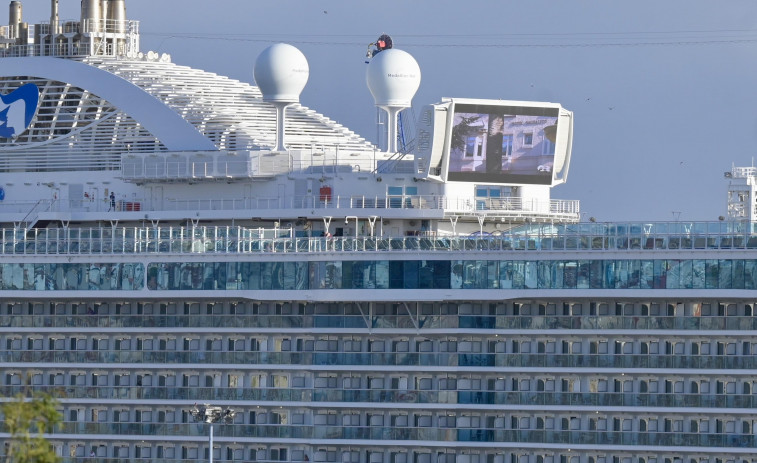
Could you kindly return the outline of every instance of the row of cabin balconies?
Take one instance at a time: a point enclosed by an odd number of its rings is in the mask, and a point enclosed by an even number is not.
[[[0,317],[0,327],[78,328],[144,328],[167,327],[224,328],[299,328],[342,329],[391,328],[420,330],[443,329],[517,330],[546,330],[565,329],[593,331],[600,330],[650,330],[657,331],[682,330],[700,332],[705,336],[707,331],[718,331],[722,330],[745,331],[757,330],[757,317],[747,316],[713,317],[601,316],[543,316],[521,315],[516,316],[460,315],[371,315],[367,314],[329,315],[208,315],[163,315],[141,314],[107,315],[94,312],[89,315],[11,315]]]
[[[178,463],[196,462],[200,459],[208,459],[208,446],[194,442],[165,442],[143,441],[137,443],[120,441],[90,440],[82,440],[87,436],[77,436],[64,442],[48,439],[58,456],[63,456],[58,460],[62,463],[130,463],[136,460],[141,462]],[[217,442],[214,446],[214,462],[239,462],[252,461],[260,463],[278,463],[282,462],[303,463],[311,460],[307,455],[313,455],[316,462],[326,462],[324,458],[318,458],[317,449],[300,445],[257,445]],[[0,452],[0,458],[5,459],[6,455]]]
[[[503,426],[497,427],[498,417],[431,415],[413,417],[426,425],[414,426],[343,424],[327,424],[330,420],[337,421],[339,415],[313,415],[314,424],[238,424],[217,426],[214,434],[220,439],[228,438],[249,441],[260,439],[295,440],[335,440],[410,441],[414,444],[425,441],[438,442],[496,442],[508,447],[514,444],[579,445],[583,447],[617,445],[647,447],[753,448],[757,446],[757,435],[751,432],[752,422],[739,419],[703,418],[693,420],[651,417],[647,419],[612,417],[583,420],[577,415],[557,417],[543,416],[511,417],[511,423],[507,424],[507,417],[499,418]],[[102,436],[112,435],[147,436],[151,439],[177,436],[198,437],[207,435],[207,426],[196,423],[73,422],[65,421],[53,428],[53,434],[94,434]],[[343,422],[353,423],[361,419],[361,415],[340,415]],[[643,425],[661,427],[656,430],[648,429],[635,431],[633,427]],[[683,428],[687,424],[693,428],[688,431]],[[520,426],[526,419],[529,427]],[[586,427],[581,427],[581,421],[586,422]],[[736,429],[741,424],[744,430]],[[680,424],[681,430],[674,430]]]
[[[264,446],[257,444],[240,444],[217,442],[214,446],[214,461],[221,462],[251,461],[261,463],[279,463],[283,462],[302,463],[312,461],[316,463],[757,463],[757,457],[744,456],[742,452],[715,455],[698,452],[693,449],[688,452],[674,451],[654,452],[640,449],[630,452],[565,449],[519,449],[515,448],[491,449],[470,447],[462,449],[415,446],[410,449],[395,447],[389,449],[378,446],[351,445],[348,449],[319,445],[307,446],[279,444]],[[51,441],[58,454],[71,456],[63,457],[60,463],[91,463],[95,457],[98,463],[130,463],[135,459],[146,462],[175,463],[187,463],[209,458],[207,446],[191,442],[157,442],[145,441],[137,443],[94,441],[63,442]],[[0,458],[6,456],[0,452]]]
[[[560,319],[582,317],[654,317],[661,320],[672,318],[753,318],[754,301],[714,300],[669,301],[664,299],[630,301],[626,298],[619,300],[609,299],[586,301],[566,299],[557,301],[551,300],[540,301],[522,300],[418,302],[412,301],[403,304],[393,301],[372,301],[371,314],[379,316],[407,316],[409,308],[414,314],[428,316],[460,316],[519,317],[534,319],[538,316],[554,317]],[[262,315],[324,315],[345,316],[358,315],[367,309],[366,302],[359,304],[350,301],[322,302],[232,300],[161,300],[131,301],[127,300],[99,301],[84,301],[70,300],[52,301],[47,300],[6,300],[0,303],[0,315],[124,315]]]
[[[348,301],[338,302],[310,302],[235,300],[172,300],[153,301],[78,301],[74,300],[62,301],[6,300],[0,303],[0,315],[122,315],[184,315],[203,316],[207,315],[306,316],[311,315],[356,316],[366,313],[383,317],[432,316],[443,317],[456,315],[465,316],[496,317],[496,326],[510,326],[504,321],[512,318],[533,320],[529,323],[537,323],[547,317],[556,325],[549,328],[580,328],[583,323],[569,323],[564,320],[587,320],[587,327],[601,322],[600,328],[631,327],[628,322],[606,322],[613,320],[632,318],[636,324],[652,319],[661,324],[660,329],[685,329],[699,326],[703,329],[734,329],[724,319],[753,319],[753,301],[716,300],[688,301],[667,301],[663,299],[634,301],[612,299],[589,301],[531,301],[525,300],[419,302],[411,301],[404,303],[381,301],[358,303]],[[525,322],[518,321],[511,326],[521,328]]]
[[[397,406],[409,407],[413,405],[445,404],[459,408],[469,405],[494,405],[506,407],[528,406],[555,407],[565,406],[580,407],[624,407],[629,410],[639,407],[665,407],[688,408],[711,409],[757,409],[757,394],[676,393],[663,392],[655,393],[617,392],[589,393],[542,391],[501,391],[455,390],[442,391],[436,390],[355,389],[267,388],[169,387],[115,386],[38,386],[34,389],[68,401],[99,399],[103,400],[126,401],[143,400],[234,401],[318,403],[393,404]],[[17,394],[27,391],[28,386],[4,386],[0,391]]]
[[[173,365],[178,363],[239,365],[245,369],[255,365],[358,366],[389,367],[454,367],[563,368],[605,368],[684,369],[712,370],[731,369],[748,370],[757,368],[757,358],[753,355],[715,356],[687,355],[672,355],[554,354],[434,353],[382,353],[306,352],[215,352],[199,351],[195,352],[125,351],[80,351],[60,350],[28,351],[0,352],[0,363],[39,363],[43,362],[99,364],[92,367],[116,367],[120,364],[132,364]]]
[[[661,412],[642,408],[608,412],[600,410],[493,410],[488,408],[467,410],[453,409],[434,411],[423,408],[373,408],[360,407],[335,409],[331,407],[320,409],[306,403],[286,408],[279,405],[235,407],[236,414],[233,425],[327,426],[346,427],[353,426],[407,428],[477,428],[515,430],[587,431],[668,432],[757,434],[757,414],[744,410],[725,413],[721,410],[695,410],[688,413],[685,409]],[[68,426],[83,425],[132,424],[139,425],[158,424],[175,425],[193,423],[188,405],[136,405],[132,404],[102,405],[86,405],[67,402],[61,406],[64,420]]]
[[[207,363],[212,360],[221,363],[303,364],[312,365],[334,364],[407,365],[527,366],[600,367],[627,366],[658,368],[668,366],[708,368],[746,368],[757,363],[757,341],[750,337],[718,336],[700,337],[669,335],[659,338],[649,333],[632,337],[626,334],[610,335],[593,335],[559,334],[523,336],[491,334],[485,336],[466,333],[455,336],[443,332],[435,336],[399,336],[389,337],[367,334],[305,336],[221,334],[198,335],[194,334],[176,335],[83,333],[79,334],[64,333],[26,334],[7,333],[0,335],[0,343],[5,349],[0,356],[5,361],[47,361],[52,357],[65,362],[82,361],[108,363],[139,361],[146,363]]]
[[[63,365],[42,369],[27,364],[22,368],[6,367],[2,377],[1,395],[12,396],[24,391],[26,387],[47,391],[63,398],[104,398],[123,399],[144,398],[197,399],[212,396],[222,399],[236,400],[370,402],[384,402],[394,398],[403,403],[534,403],[560,405],[569,403],[633,405],[651,403],[660,406],[671,403],[705,407],[712,403],[751,402],[757,398],[757,374],[734,376],[731,372],[681,373],[603,373],[503,372],[488,371],[459,373],[452,371],[431,372],[361,371],[334,372],[225,370],[213,366],[205,370],[159,366],[158,372],[148,364],[144,368],[118,369],[117,365],[107,368],[63,369]]]
[[[221,429],[253,425],[270,428],[277,427],[279,432],[286,432],[286,428],[328,427],[341,428],[359,427],[405,429],[450,429],[467,430],[472,428],[513,431],[560,431],[648,433],[695,433],[715,435],[729,434],[752,435],[757,439],[757,414],[732,415],[716,411],[710,413],[694,412],[657,413],[653,411],[634,413],[626,411],[610,413],[591,411],[526,411],[498,412],[487,410],[454,411],[355,409],[321,409],[304,406],[300,408],[255,408],[233,407],[236,413],[233,423],[216,427]],[[68,405],[63,409],[63,426],[146,426],[151,425],[201,427],[190,415],[188,405],[185,409],[165,407],[86,406]],[[196,430],[176,432],[166,428],[168,434],[198,435]],[[243,437],[236,431],[230,435]],[[113,434],[104,430],[101,434]]]

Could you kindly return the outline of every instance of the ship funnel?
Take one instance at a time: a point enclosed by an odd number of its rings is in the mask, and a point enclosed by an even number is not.
[[[59,9],[58,0],[51,0],[51,6],[50,29],[50,34],[53,35],[60,33],[59,26]]]
[[[10,38],[14,38],[17,39],[21,37],[19,32],[22,19],[22,5],[21,1],[14,0],[10,2],[9,11],[9,24],[11,31]]]
[[[376,54],[370,62],[366,74],[366,82],[377,106],[388,113],[387,152],[397,152],[397,123],[398,115],[401,110],[411,106],[412,99],[419,87],[421,79],[421,74],[419,66],[415,59],[407,52],[394,48],[384,50]]]
[[[107,16],[108,32],[125,33],[126,29],[126,13],[125,0],[109,0],[107,3]]]
[[[299,102],[299,97],[306,84],[309,77],[309,66],[307,60],[300,50],[293,46],[279,42],[267,48],[260,54],[256,60],[253,73],[255,81],[263,96],[263,100],[274,105],[277,111],[277,130],[275,151],[286,151],[284,144],[285,112],[286,107]]]
[[[81,5],[81,22],[82,32],[86,33],[91,32],[100,32],[101,30],[100,26],[103,16],[101,0],[82,0]]]

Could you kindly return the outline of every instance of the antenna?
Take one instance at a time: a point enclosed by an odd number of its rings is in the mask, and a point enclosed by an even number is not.
[[[274,151],[282,152],[287,150],[284,144],[285,122],[285,108],[299,102],[299,96],[306,84],[309,77],[309,68],[307,60],[300,50],[289,44],[279,43],[270,46],[261,53],[256,60],[253,72],[255,81],[263,95],[263,100],[271,104],[276,108],[277,118],[277,126],[275,147]]]
[[[387,142],[387,152],[397,152],[397,135],[398,115],[401,110],[411,106],[411,101],[420,86],[421,74],[417,61],[407,52],[393,48],[378,52],[369,63],[366,75],[367,84],[377,106],[388,113]]]

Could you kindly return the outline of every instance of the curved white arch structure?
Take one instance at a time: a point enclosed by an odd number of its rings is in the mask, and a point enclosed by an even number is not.
[[[25,57],[23,58],[5,58],[0,69],[0,77],[31,76],[56,80],[82,88],[103,98],[133,118],[160,141],[169,151],[216,151],[217,147],[193,126],[164,103],[129,81],[111,73],[78,61],[47,57]]]

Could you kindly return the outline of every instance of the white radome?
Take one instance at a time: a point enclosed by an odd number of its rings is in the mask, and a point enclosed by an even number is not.
[[[270,46],[263,51],[256,60],[253,73],[255,81],[263,95],[263,100],[268,102],[299,103],[299,97],[309,78],[309,66],[306,58],[302,52],[294,46],[283,43],[279,43]]]
[[[417,61],[407,52],[397,49],[387,49],[379,53],[370,61],[366,74],[367,84],[377,106],[382,107],[410,107],[412,99],[419,87],[421,79],[421,73]]]

